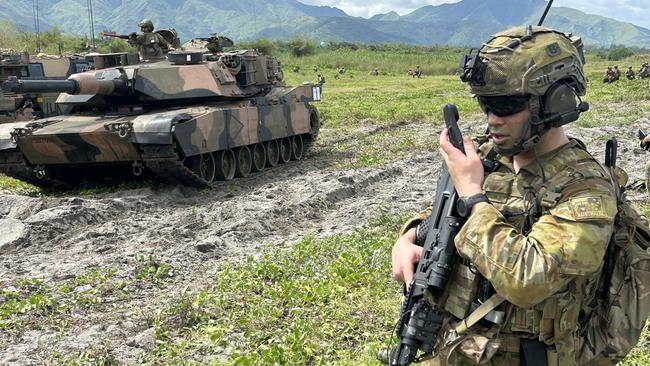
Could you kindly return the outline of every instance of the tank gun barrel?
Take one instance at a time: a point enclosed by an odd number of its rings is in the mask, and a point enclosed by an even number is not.
[[[14,76],[10,76],[6,81],[2,83],[2,90],[5,92],[21,94],[23,93],[38,92],[46,93],[49,92],[64,92],[72,94],[78,89],[77,84],[74,80],[20,80]]]
[[[120,79],[102,80],[98,80],[92,75],[75,74],[66,80],[20,80],[14,76],[10,76],[6,81],[2,83],[2,91],[12,93],[54,93],[85,94],[120,95],[124,95],[128,92],[128,88],[126,80]]]

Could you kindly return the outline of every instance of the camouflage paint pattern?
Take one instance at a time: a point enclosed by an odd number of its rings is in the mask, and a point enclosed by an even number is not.
[[[197,64],[177,65],[165,61],[98,70],[72,75],[69,79],[76,82],[74,94],[62,93],[56,102],[69,108],[106,109],[112,113],[87,113],[48,118],[25,125],[13,125],[0,129],[0,150],[19,148],[29,165],[99,164],[104,163],[133,163],[143,161],[140,145],[155,145],[178,146],[179,159],[298,135],[316,134],[318,126],[312,126],[313,120],[318,118],[317,111],[308,103],[320,100],[320,86],[308,84],[284,88],[278,61],[258,54],[254,51],[243,50],[225,53],[216,61],[205,61]]]
[[[144,158],[140,146],[145,145],[177,146],[178,159],[299,135],[315,136],[318,126],[312,126],[313,119],[318,117],[316,110],[308,103],[320,100],[320,86],[308,84],[286,88],[282,81],[282,73],[278,61],[249,50],[225,52],[215,60],[189,64],[173,64],[167,60],[91,71],[72,75],[69,79],[75,81],[72,94],[62,93],[56,102],[69,108],[89,108],[109,113],[77,113],[44,119],[28,124],[11,124],[0,128],[0,156],[4,151],[20,149],[29,165],[37,166],[142,162]],[[46,87],[44,82],[22,86],[30,88]]]

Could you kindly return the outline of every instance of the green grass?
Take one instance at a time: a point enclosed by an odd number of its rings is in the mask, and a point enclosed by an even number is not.
[[[125,281],[115,278],[116,270],[112,268],[98,269],[82,274],[77,274],[75,278],[58,285],[50,284],[34,278],[25,278],[17,280],[14,285],[3,289],[0,298],[0,329],[11,334],[17,334],[27,329],[50,329],[63,330],[67,327],[69,314],[86,309],[100,306],[110,299],[123,298],[128,295],[128,289]]]
[[[401,298],[398,285],[390,279],[389,253],[401,218],[384,216],[350,235],[339,235],[322,239],[307,238],[289,248],[268,248],[260,260],[249,260],[246,264],[226,268],[215,278],[211,287],[197,293],[177,293],[178,300],[151,319],[156,331],[157,350],[145,358],[146,362],[156,364],[177,364],[200,359],[208,354],[214,365],[229,364],[245,365],[274,364],[311,365],[376,365],[375,352],[387,342],[398,314]]]

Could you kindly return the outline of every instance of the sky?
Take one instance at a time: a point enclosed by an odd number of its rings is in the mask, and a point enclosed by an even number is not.
[[[650,0],[554,0],[553,7],[570,7],[591,14],[601,15],[621,21],[629,22],[642,27],[650,29]],[[379,13],[386,13],[390,11],[397,11],[401,16],[423,6],[457,2],[460,0],[376,0],[372,1],[364,0],[298,0],[304,3],[312,5],[322,5],[336,7],[344,11],[349,15],[367,18]]]

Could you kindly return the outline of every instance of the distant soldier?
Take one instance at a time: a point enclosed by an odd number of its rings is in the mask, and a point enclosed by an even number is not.
[[[612,83],[614,80],[615,82],[615,75],[614,71],[611,66],[608,66],[605,74],[603,79],[603,83]]]
[[[409,69],[407,73],[407,75],[412,76],[413,76],[413,70],[411,69]]]
[[[619,70],[617,65],[615,65],[614,68],[614,81],[615,81],[619,80],[621,75],[621,71]]]
[[[645,79],[650,77],[650,65],[649,67],[648,63],[643,63],[641,68],[638,73],[638,77],[641,79]]]
[[[374,76],[378,76],[379,74],[379,72],[377,68],[375,68],[372,72],[371,70],[371,75]]]
[[[346,70],[345,67],[341,67],[339,68],[338,69],[338,73],[341,75],[345,74]]]
[[[631,65],[629,65],[627,70],[625,74],[626,78],[629,80],[634,80],[635,78],[635,72],[633,70]]]
[[[649,160],[646,164],[646,188],[649,194],[650,194],[650,162]],[[644,149],[648,151],[650,151],[650,134],[649,134],[640,142],[640,146]]]
[[[294,66],[292,69],[294,73],[298,73],[300,71],[300,67],[298,66]]]
[[[325,83],[325,79],[324,75],[318,74],[317,76],[318,80],[318,84],[323,84]]]
[[[142,34],[130,33],[128,43],[138,48],[140,56],[143,60],[150,60],[163,57],[165,51],[174,50],[174,48],[159,34],[153,32],[154,28],[153,22],[148,19],[143,19],[139,24]]]
[[[318,71],[318,66],[314,65],[313,68],[313,70],[316,74]]]
[[[414,71],[413,69],[412,76],[413,78],[418,77],[416,78],[421,78],[421,72],[420,67],[418,64],[415,69]]]

